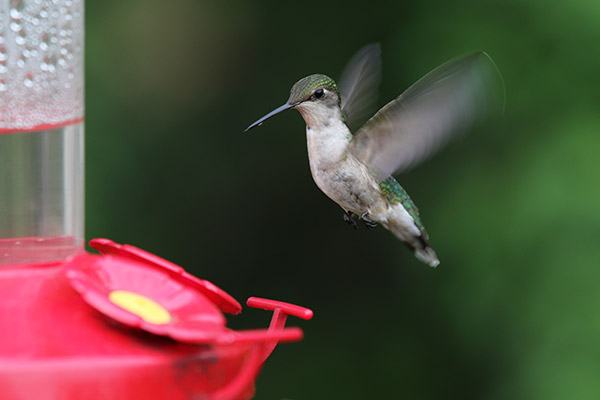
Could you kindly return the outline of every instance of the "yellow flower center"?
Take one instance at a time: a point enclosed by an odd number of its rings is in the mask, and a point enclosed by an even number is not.
[[[171,319],[171,315],[166,309],[156,302],[149,298],[133,292],[122,290],[114,290],[109,295],[109,300],[120,307],[140,317],[145,321],[149,323],[160,325],[169,323]]]

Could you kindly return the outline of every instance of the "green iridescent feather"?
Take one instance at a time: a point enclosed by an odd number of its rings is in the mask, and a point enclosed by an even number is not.
[[[326,75],[318,74],[314,74],[306,77],[295,83],[290,92],[288,103],[294,103],[300,101],[306,101],[316,89],[323,88],[334,92],[340,95],[335,81]]]
[[[397,182],[392,175],[380,183],[380,188],[390,204],[396,204],[400,203],[413,219],[416,225],[421,231],[426,240],[428,239],[428,235],[420,218],[418,209],[402,186]]]

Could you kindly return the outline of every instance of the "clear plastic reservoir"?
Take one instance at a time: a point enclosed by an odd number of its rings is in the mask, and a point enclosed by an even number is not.
[[[82,249],[84,219],[83,120],[84,108],[83,85],[83,0],[7,0],[0,2],[0,264],[12,264],[51,261],[61,259]]]

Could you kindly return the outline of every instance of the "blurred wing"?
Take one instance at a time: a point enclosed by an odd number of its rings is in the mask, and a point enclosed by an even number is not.
[[[368,166],[380,181],[395,173],[403,171],[422,161],[446,143],[451,136],[467,131],[494,114],[501,114],[504,106],[504,86],[501,75],[491,58],[484,52],[478,51],[455,58],[440,66],[415,83],[397,98],[386,105],[371,118],[357,133],[352,140],[350,150],[352,154]]]
[[[351,129],[370,116],[374,110],[376,105],[378,94],[378,88],[381,76],[381,49],[379,43],[373,43],[364,47],[356,53],[348,63],[343,72],[339,81],[338,87],[341,95],[341,107],[343,112],[346,116],[348,125]]]

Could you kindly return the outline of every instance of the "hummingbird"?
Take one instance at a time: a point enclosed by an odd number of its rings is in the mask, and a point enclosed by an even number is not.
[[[317,186],[344,210],[343,219],[356,229],[355,216],[372,230],[379,223],[411,248],[417,259],[434,268],[440,263],[431,245],[417,207],[404,189],[393,176],[417,165],[435,152],[452,137],[472,129],[495,114],[502,113],[504,106],[504,85],[499,70],[488,54],[482,51],[476,51],[454,58],[431,71],[378,111],[357,130],[358,123],[370,113],[376,101],[381,72],[381,49],[377,42],[364,47],[353,56],[343,71],[338,84],[327,75],[313,74],[297,81],[292,87],[287,102],[251,124],[245,131],[260,125],[268,119],[288,109],[297,109],[305,121],[308,155],[311,174]]]

